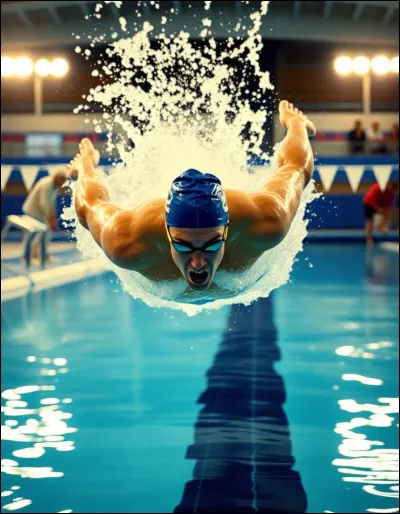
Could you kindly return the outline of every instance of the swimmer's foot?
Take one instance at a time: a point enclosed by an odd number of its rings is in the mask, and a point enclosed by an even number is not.
[[[315,126],[302,111],[297,108],[291,103],[285,100],[282,100],[279,105],[279,109],[280,121],[283,127],[287,129],[289,124],[292,119],[300,119],[305,122],[308,133],[311,136],[315,135],[316,131],[316,127]]]
[[[375,243],[374,242],[373,238],[367,238],[367,243],[370,247],[371,246]]]

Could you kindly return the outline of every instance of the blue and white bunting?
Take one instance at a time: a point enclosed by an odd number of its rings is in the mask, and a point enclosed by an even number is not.
[[[1,191],[3,191],[8,181],[10,175],[12,171],[13,167],[12,165],[1,165]]]
[[[344,166],[345,171],[352,190],[355,194],[357,191],[362,177],[364,173],[365,167],[364,165],[360,165],[358,166],[354,165],[350,165],[348,166]]]
[[[39,170],[37,165],[20,165],[19,168],[27,191],[30,191],[34,183],[37,176]]]
[[[338,165],[326,165],[324,166],[318,166],[318,170],[325,192],[329,192],[331,188],[333,182],[338,169]]]
[[[384,191],[392,173],[393,166],[391,165],[376,165],[372,167],[377,181],[382,191]]]
[[[372,170],[381,189],[385,189],[387,183],[390,179],[392,173],[398,173],[398,165],[334,165],[316,165],[316,178],[319,176],[324,188],[325,192],[329,192],[338,174],[341,176],[340,181],[343,181],[343,169],[353,192],[357,193],[360,183],[363,178],[365,172],[368,176],[368,181],[371,181]],[[21,174],[26,190],[30,191],[34,183],[41,177],[54,174],[59,169],[66,169],[67,164],[23,165],[18,164],[12,165],[5,165],[1,164],[1,190],[4,190],[9,180],[13,170],[19,170]],[[273,175],[273,167],[262,165],[264,166],[253,166],[252,169],[255,176],[259,175],[260,179],[268,181]],[[100,165],[99,170],[106,175],[112,175],[115,169],[109,165]]]

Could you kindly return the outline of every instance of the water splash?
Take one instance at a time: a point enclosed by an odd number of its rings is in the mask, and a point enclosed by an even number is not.
[[[133,208],[148,200],[166,196],[172,179],[188,168],[194,168],[217,175],[225,187],[255,192],[277,171],[276,160],[273,155],[269,165],[250,169],[249,155],[263,160],[271,158],[264,149],[265,123],[270,114],[267,110],[268,91],[273,90],[268,71],[261,71],[260,55],[263,45],[260,30],[269,2],[260,2],[260,8],[249,15],[247,36],[242,40],[231,37],[221,43],[213,38],[212,21],[209,17],[210,2],[205,2],[205,13],[200,29],[201,44],[191,41],[188,31],[166,36],[165,27],[158,35],[147,20],[135,34],[111,43],[106,52],[104,63],[94,73],[106,82],[91,90],[86,100],[101,107],[102,115],[93,120],[95,132],[108,132],[108,151],[122,159],[105,179],[114,203],[124,208]],[[296,254],[302,250],[302,242],[306,234],[306,223],[303,219],[307,205],[315,196],[311,182],[304,192],[301,205],[288,235],[279,246],[267,252],[247,271],[238,273],[217,272],[215,282],[222,290],[217,294],[188,292],[183,279],[155,283],[134,272],[121,269],[111,263],[92,239],[91,235],[77,223],[76,234],[79,250],[87,257],[98,259],[117,274],[126,292],[152,306],[181,309],[191,316],[205,309],[218,309],[224,305],[236,303],[248,304],[260,297],[267,297],[271,291],[287,282]],[[64,212],[64,219],[76,221],[73,208]],[[88,111],[88,105],[81,105],[74,112]],[[165,25],[168,20],[162,15],[161,24]]]

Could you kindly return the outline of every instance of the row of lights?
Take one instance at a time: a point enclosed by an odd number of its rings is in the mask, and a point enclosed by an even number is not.
[[[391,59],[384,55],[380,55],[370,59],[365,56],[360,56],[353,58],[346,56],[341,56],[336,59],[334,63],[334,67],[337,73],[341,75],[348,75],[353,72],[359,75],[364,75],[368,73],[372,70],[376,75],[385,75],[390,72],[399,73],[399,56],[396,56]]]
[[[69,65],[65,59],[61,58],[57,58],[52,60],[44,59],[40,59],[35,62],[31,59],[27,57],[20,57],[15,59],[10,57],[1,57],[1,77],[13,77],[11,76],[28,77],[34,73],[42,77],[45,77],[51,75],[55,77],[63,77],[68,73]]]

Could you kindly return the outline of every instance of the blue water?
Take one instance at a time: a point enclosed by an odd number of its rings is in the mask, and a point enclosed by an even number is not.
[[[175,311],[150,309],[124,293],[111,274],[3,302],[2,306],[2,511],[41,512],[397,512],[398,499],[398,254],[376,249],[367,253],[364,245],[311,244],[301,256],[290,283],[270,297],[248,307],[236,306],[190,318]]]

